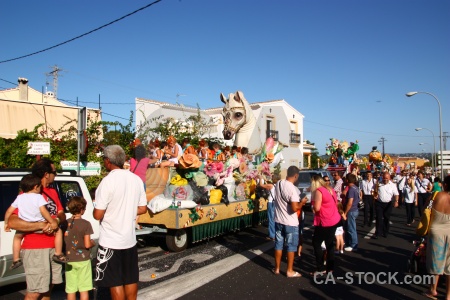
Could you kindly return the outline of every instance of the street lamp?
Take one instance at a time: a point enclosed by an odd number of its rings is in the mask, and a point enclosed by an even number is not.
[[[433,155],[432,153],[431,160],[431,165],[434,173],[434,167],[435,167]],[[428,143],[424,142],[420,143],[418,144],[420,145],[429,145]],[[421,150],[424,151],[424,149]]]
[[[425,130],[429,131],[432,134],[433,138],[433,150],[434,148],[433,153],[434,151],[432,159],[434,156],[434,163],[433,172],[435,171],[436,165],[435,157],[436,153],[435,140],[435,136],[434,134],[430,129],[426,128],[415,128],[416,131]]]
[[[406,93],[407,98],[408,97],[411,97],[419,93],[427,94],[431,96],[437,101],[439,110],[439,120],[440,140],[440,168],[441,178],[442,180],[444,176],[443,167],[443,150],[442,145],[443,143],[442,138],[443,140],[442,127],[442,122],[441,105],[437,97],[434,95],[428,92],[418,91],[413,91],[415,92],[410,92]]]

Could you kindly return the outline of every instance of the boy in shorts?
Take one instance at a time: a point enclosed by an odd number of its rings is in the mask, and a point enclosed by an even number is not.
[[[68,219],[68,227],[64,235],[64,239],[66,246],[66,254],[70,260],[65,266],[66,286],[65,291],[67,294],[67,300],[76,300],[76,292],[80,292],[80,299],[89,299],[89,291],[93,289],[91,262],[89,249],[95,246],[95,242],[89,236],[94,233],[92,227],[89,221],[82,219],[82,216],[85,212],[87,203],[85,199],[81,197],[75,196],[70,199],[67,205],[69,211],[72,215],[72,217]]]
[[[55,254],[52,256],[54,261],[62,263],[67,263],[67,258],[62,253],[63,242],[62,231],[58,227],[58,221],[52,218],[46,207],[47,202],[41,194],[41,179],[35,175],[29,174],[23,177],[19,185],[23,193],[19,195],[7,210],[5,214],[4,223],[4,229],[7,233],[11,231],[8,225],[8,221],[12,213],[18,208],[19,213],[18,215],[20,219],[29,222],[37,222],[46,221],[51,224],[52,228],[58,229],[55,234]],[[21,242],[25,233],[16,230],[13,241],[13,262],[9,269],[12,270],[20,267],[23,263],[20,257]],[[43,232],[35,232],[39,234]]]

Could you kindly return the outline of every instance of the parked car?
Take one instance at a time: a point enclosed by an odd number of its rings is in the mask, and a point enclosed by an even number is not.
[[[15,231],[7,232],[3,231],[4,225],[4,219],[5,213],[17,196],[19,191],[19,184],[22,177],[30,172],[30,170],[18,169],[11,169],[7,170],[0,170],[0,263],[0,287],[11,284],[25,281],[25,274],[22,266],[13,270],[9,270],[12,260],[12,248],[13,238]],[[81,196],[85,198],[87,202],[86,212],[82,217],[91,222],[94,233],[90,236],[96,241],[98,240],[99,230],[99,222],[93,218],[93,212],[94,206],[85,182],[82,178],[69,172],[58,172],[52,185],[57,191],[62,205],[65,209],[67,219],[72,215],[66,209],[66,205],[69,199],[73,196]],[[95,249],[91,249],[91,259],[96,251]]]
[[[310,191],[311,179],[313,175],[328,176],[331,180],[332,178],[331,173],[327,170],[322,169],[318,169],[316,170],[300,170],[298,179],[295,184],[300,191],[302,193],[306,193],[307,199],[308,199],[306,204],[305,207],[310,209],[311,205],[311,193]]]

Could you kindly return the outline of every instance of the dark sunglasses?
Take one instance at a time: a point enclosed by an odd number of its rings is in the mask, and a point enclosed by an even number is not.
[[[328,180],[323,180],[326,182],[330,182],[329,178]]]
[[[56,170],[54,171],[49,172],[47,173],[52,174],[57,175],[57,171]]]

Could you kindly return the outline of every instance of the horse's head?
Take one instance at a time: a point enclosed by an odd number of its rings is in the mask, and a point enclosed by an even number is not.
[[[241,91],[237,91],[236,94],[230,93],[228,99],[221,93],[221,100],[225,105],[223,109],[222,115],[224,120],[224,124],[223,135],[225,140],[231,140],[234,136],[239,130],[247,122],[247,118],[249,111],[247,113],[248,103]]]

